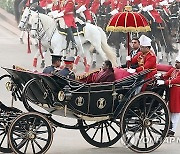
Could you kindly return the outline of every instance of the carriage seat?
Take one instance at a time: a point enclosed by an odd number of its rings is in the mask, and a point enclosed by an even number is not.
[[[173,66],[164,64],[157,64],[157,71],[159,71],[168,72],[172,67],[173,69]]]

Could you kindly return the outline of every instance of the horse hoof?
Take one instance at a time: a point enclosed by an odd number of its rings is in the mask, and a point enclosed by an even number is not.
[[[96,68],[96,62],[94,61],[92,65],[92,68]]]
[[[23,44],[24,44],[24,42],[22,38],[20,38],[20,43]]]
[[[45,62],[42,62],[40,68],[44,68],[45,66]]]
[[[171,61],[170,63],[169,61],[169,65],[172,65]]]

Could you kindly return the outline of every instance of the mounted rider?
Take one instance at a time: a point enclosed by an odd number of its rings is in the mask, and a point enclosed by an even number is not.
[[[76,12],[78,15],[79,13],[81,17],[85,18],[87,22],[91,23],[92,21],[92,19],[91,14],[89,9],[90,1],[91,0],[75,0],[76,5],[77,3]]]
[[[103,5],[110,5],[111,6],[111,10],[110,14],[113,15],[114,15],[119,12],[122,12],[124,8],[127,4],[128,3],[127,0],[120,0],[122,1],[118,0],[108,0],[104,2]]]
[[[73,33],[72,28],[76,28],[75,19],[74,8],[74,4],[75,6],[74,0],[59,0],[59,4],[57,5],[55,9],[58,10],[58,14],[57,12],[54,16],[55,20],[57,18],[63,17],[65,23],[67,27],[67,34],[72,43],[72,49],[74,49],[77,45],[75,41]]]

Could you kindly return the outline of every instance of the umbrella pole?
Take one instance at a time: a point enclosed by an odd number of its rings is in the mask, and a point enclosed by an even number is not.
[[[127,36],[128,34],[127,39],[127,45],[128,53],[128,57],[130,54],[130,48],[129,44],[130,40],[130,35],[128,31]],[[129,69],[130,63],[130,61],[127,62],[127,66]]]

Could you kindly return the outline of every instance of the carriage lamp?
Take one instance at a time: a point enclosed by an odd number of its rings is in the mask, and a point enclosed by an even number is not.
[[[67,109],[68,101],[70,101],[72,97],[72,93],[70,92],[71,88],[67,85],[62,89],[64,90],[65,98],[65,103],[64,114],[65,118],[67,114]]]
[[[70,89],[69,85],[67,85],[62,89],[64,89],[65,99],[67,101],[71,100],[72,96],[72,93],[70,92],[71,88]]]

